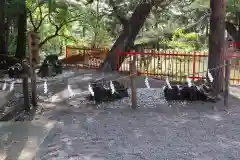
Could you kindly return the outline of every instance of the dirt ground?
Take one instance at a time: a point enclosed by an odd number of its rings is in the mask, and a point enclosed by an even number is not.
[[[33,158],[39,160],[75,160],[104,160],[108,159],[113,160],[166,160],[214,160],[239,159],[240,151],[240,110],[239,106],[240,90],[238,86],[232,86],[231,91],[235,96],[231,96],[229,100],[230,104],[229,109],[225,110],[222,101],[215,103],[202,103],[198,102],[189,104],[181,104],[177,103],[170,108],[163,99],[162,92],[163,81],[153,79],[149,78],[150,89],[146,88],[144,81],[144,77],[137,77],[138,102],[139,108],[133,111],[130,107],[130,99],[126,98],[117,102],[105,103],[97,106],[90,102],[86,101],[85,97],[88,93],[87,88],[89,81],[94,80],[102,76],[92,71],[79,70],[77,73],[67,79],[49,82],[48,86],[49,94],[43,94],[43,84],[38,86],[40,106],[35,119],[31,124],[35,123],[42,124],[34,127],[44,131],[41,127],[51,122],[53,123],[46,132],[31,133],[22,131],[22,135],[36,143],[31,143],[32,147],[18,136],[18,144],[22,144],[20,148],[9,147],[5,158],[11,160],[21,156],[26,160]],[[123,78],[119,75],[103,75],[110,79]],[[0,126],[0,132],[7,132],[6,126]],[[69,84],[74,94],[70,99],[70,91],[67,89]],[[126,85],[130,85],[127,76],[123,81]],[[24,122],[20,125],[28,126],[28,131],[30,130],[29,123]],[[12,136],[12,139],[17,139],[16,136]]]

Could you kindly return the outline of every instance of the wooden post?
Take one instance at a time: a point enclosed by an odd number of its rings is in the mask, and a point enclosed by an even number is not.
[[[32,95],[32,102],[33,106],[37,106],[37,102],[36,87],[36,79],[35,66],[32,66],[31,71],[31,81]]]
[[[194,51],[193,58],[193,81],[195,80],[196,74],[195,76],[196,70],[196,60],[197,62],[196,57],[196,51]]]
[[[36,80],[35,67],[39,61],[39,38],[37,34],[38,33],[33,32],[29,32],[28,35],[29,56],[30,68],[31,85],[32,91],[31,89],[32,99],[31,103],[32,101],[33,106],[37,106],[37,102],[36,87]]]
[[[226,56],[225,63],[225,78],[224,93],[224,105],[225,107],[229,107],[228,104],[229,93],[229,89],[230,73],[230,59],[227,58],[229,58],[228,55],[228,42],[227,40],[224,47],[225,53],[225,58]],[[226,34],[225,37],[226,38],[227,38]]]
[[[22,83],[22,87],[24,98],[24,106],[27,111],[30,111],[30,107],[29,96],[29,92],[28,88],[29,90],[28,81],[28,76],[24,77],[23,76]]]
[[[137,97],[136,93],[137,95],[136,91],[137,92],[135,80],[137,74],[136,63],[136,55],[132,55],[133,58],[130,64],[130,74],[131,84],[132,98],[131,96],[132,106],[131,105],[132,109],[136,109],[137,107]]]
[[[230,60],[228,56],[228,40],[227,42],[228,34],[226,30],[225,31],[225,42],[224,49],[225,53],[224,54],[226,59],[225,60],[225,77],[224,81],[225,79],[224,92],[224,106],[228,108],[229,106],[228,102],[229,94],[229,89],[230,73]]]
[[[229,87],[230,73],[230,60],[228,59],[226,60],[225,61],[225,66],[226,64],[225,69],[225,85],[224,89],[225,87],[224,94],[224,106],[228,107],[228,103],[229,93]]]

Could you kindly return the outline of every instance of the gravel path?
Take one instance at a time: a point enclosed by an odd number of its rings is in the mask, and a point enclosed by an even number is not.
[[[230,98],[230,107],[227,112],[223,110],[222,101],[215,104],[207,103],[175,104],[170,108],[163,100],[161,87],[163,82],[156,80],[150,80],[151,89],[144,88],[144,78],[140,77],[137,79],[139,108],[134,111],[130,109],[128,97],[118,102],[107,103],[97,106],[85,100],[86,91],[89,80],[96,79],[100,75],[92,74],[81,74],[76,77],[69,79],[57,84],[53,84],[49,86],[49,90],[56,90],[49,97],[40,97],[42,107],[41,112],[36,117],[36,121],[41,121],[46,118],[49,121],[57,121],[57,123],[44,140],[36,154],[35,159],[40,160],[75,160],[131,160],[133,159],[140,160],[215,160],[240,159],[240,115],[239,100],[233,97]],[[75,94],[73,98],[69,98],[69,93],[66,88],[66,84],[70,84]],[[240,91],[238,87],[233,87],[235,93]],[[128,85],[129,81],[125,79],[124,83]],[[216,109],[213,110],[214,105]]]
[[[158,98],[155,98],[156,106],[154,106],[154,98],[150,101],[144,101],[150,104],[143,106],[146,108],[140,108],[136,111],[127,108],[127,103],[121,103],[118,108],[109,108],[114,105],[106,105],[106,109],[98,109],[92,110],[82,109],[82,105],[76,104],[66,110],[62,110],[57,113],[60,124],[54,128],[41,146],[37,155],[37,159],[45,160],[50,159],[79,159],[84,160],[91,159],[131,160],[129,159],[150,160],[174,160],[178,159],[187,160],[199,159],[203,160],[208,159],[238,159],[240,152],[240,126],[239,109],[233,107],[229,113],[222,111],[214,111],[209,109],[205,106],[197,104],[186,106],[168,108],[168,106],[160,103]],[[147,92],[152,93],[153,92],[157,93],[159,89],[151,90],[141,89],[140,92],[146,93],[142,98],[148,99]]]
[[[6,78],[4,80],[0,80],[0,89],[1,87],[0,94],[0,117],[13,108],[22,104],[24,104],[23,97],[22,84],[22,80],[20,79],[15,80]],[[75,76],[86,72],[86,70],[80,70],[77,73],[72,71],[67,70],[64,74],[53,77],[43,78],[37,77],[37,94],[40,101],[41,102],[42,100],[40,99],[44,99],[54,93],[58,91],[58,90],[52,87],[49,87],[52,89],[46,94],[44,94],[44,82],[47,81],[48,85],[48,86],[52,86],[53,85],[55,87],[64,82],[70,78]],[[6,85],[6,89],[2,90],[4,85]],[[14,86],[12,90],[10,89],[12,84]],[[31,94],[31,88],[30,88],[29,89],[29,93]],[[29,88],[30,87],[30,80],[29,78]],[[60,89],[59,87],[56,88]]]

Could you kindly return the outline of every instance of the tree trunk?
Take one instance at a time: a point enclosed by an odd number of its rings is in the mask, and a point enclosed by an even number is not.
[[[26,2],[27,1],[23,0],[24,2],[21,7],[22,7],[22,12],[19,14],[17,24],[18,31],[17,40],[17,45],[16,50],[15,57],[19,59],[24,59],[26,56],[26,35],[27,21],[27,17]],[[24,105],[26,110],[29,111],[30,111],[29,91],[28,78],[28,77],[25,77],[23,78],[22,87],[24,98]]]
[[[10,19],[8,16],[5,24],[5,52],[7,55],[8,51],[8,45],[9,35],[10,23]]]
[[[224,57],[225,47],[225,0],[211,0],[210,3],[211,12],[210,23],[209,45],[209,49],[208,68],[212,71],[210,71],[214,79],[214,81],[213,86],[217,94],[223,91],[223,83],[224,79],[223,72],[223,67],[217,68],[219,69],[214,69],[224,64],[223,55]]]
[[[26,4],[24,3],[22,7],[23,9],[22,8],[22,12],[18,17],[18,21],[17,23],[18,29],[17,42],[17,46],[16,50],[15,57],[20,59],[24,59],[26,55],[26,31],[27,23],[27,19]]]
[[[129,20],[128,26],[124,28],[123,32],[120,35],[112,47],[103,63],[101,67],[100,66],[101,71],[111,71],[116,70],[120,67],[124,60],[126,56],[126,54],[120,56],[120,52],[122,52],[130,50],[133,45],[137,35],[142,27],[153,6],[153,2],[151,2],[144,1],[139,3],[134,12]]]
[[[5,9],[6,3],[5,3],[6,1],[5,0],[1,0],[0,3],[0,54],[7,54],[5,50],[6,49],[6,45],[5,32]]]

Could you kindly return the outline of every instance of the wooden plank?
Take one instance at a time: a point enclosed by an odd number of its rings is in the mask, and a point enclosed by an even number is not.
[[[28,82],[28,78],[26,77],[24,77],[22,82],[22,86],[24,98],[24,106],[27,111],[30,111],[30,107],[29,96],[29,92],[28,88],[29,88]]]
[[[132,107],[131,105],[132,109],[136,109],[137,107],[137,92],[135,79],[137,74],[136,65],[136,55],[133,55],[133,59],[131,64],[130,62],[130,71],[131,69],[130,76],[131,85],[132,97],[131,95]]]
[[[32,93],[32,102],[33,106],[37,106],[37,98],[36,85],[37,87],[36,82],[36,77],[35,68],[33,65],[32,69],[31,78],[31,87],[32,91],[31,89]]]
[[[228,100],[229,98],[229,85],[230,81],[229,83],[230,79],[230,66],[231,60],[227,58],[225,60],[225,75],[224,79],[225,77],[224,90],[224,106],[228,108],[229,106]],[[227,43],[229,42],[226,42],[224,48],[225,54],[224,54],[225,56],[229,55],[228,48],[227,46],[229,45]]]
[[[230,74],[230,60],[226,60],[225,63],[226,67],[225,65],[225,85],[224,89],[225,87],[224,92],[224,105],[225,107],[229,107],[228,98],[229,100],[229,88]]]

